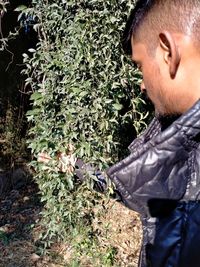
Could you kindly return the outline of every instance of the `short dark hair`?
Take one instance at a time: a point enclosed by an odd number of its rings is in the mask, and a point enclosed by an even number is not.
[[[126,54],[131,55],[132,53],[131,44],[131,40],[132,36],[137,34],[142,25],[146,25],[145,31],[143,31],[143,37],[148,41],[152,41],[152,34],[151,36],[151,40],[148,40],[149,37],[147,36],[150,32],[155,34],[158,30],[172,30],[175,32],[179,32],[184,33],[190,35],[194,35],[194,37],[200,41],[200,0],[138,0],[135,5],[134,9],[132,10],[127,22],[125,28],[122,41],[123,48]]]
[[[123,35],[122,43],[123,47],[124,50],[126,54],[131,55],[131,38],[133,33],[138,26],[141,22],[150,8],[152,4],[153,1],[154,3],[154,0],[141,0],[137,1],[135,6],[130,15],[127,21]]]

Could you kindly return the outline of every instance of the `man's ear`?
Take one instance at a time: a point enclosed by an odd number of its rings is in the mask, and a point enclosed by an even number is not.
[[[172,79],[175,78],[180,61],[181,57],[180,56],[179,50],[177,46],[176,41],[171,33],[167,31],[165,31],[159,34],[160,47],[162,48],[164,54],[164,58],[165,62],[169,65],[169,69],[170,75]]]

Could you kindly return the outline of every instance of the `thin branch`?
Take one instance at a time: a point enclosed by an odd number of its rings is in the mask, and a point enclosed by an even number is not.
[[[6,68],[6,72],[8,70],[10,66],[13,62],[14,57],[14,53],[12,53],[8,48],[7,50],[7,46],[6,48],[7,44],[4,38],[2,30],[2,19],[5,13],[5,11],[3,10],[1,10],[0,17],[0,34],[1,40],[3,44],[4,49],[9,53],[11,54],[11,60]]]

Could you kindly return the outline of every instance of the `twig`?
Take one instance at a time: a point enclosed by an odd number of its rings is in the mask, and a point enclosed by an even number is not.
[[[6,68],[5,72],[6,71],[7,73],[7,71],[12,63],[13,63],[14,56],[14,52],[13,54],[9,49],[7,49],[6,45],[7,47],[6,40],[5,42],[2,30],[2,19],[5,12],[2,10],[0,14],[0,34],[1,40],[3,44],[4,48],[7,52],[11,54],[11,60]]]

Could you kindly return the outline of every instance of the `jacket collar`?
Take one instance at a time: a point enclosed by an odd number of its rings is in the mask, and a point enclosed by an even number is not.
[[[130,152],[132,152],[139,146],[147,142],[151,139],[156,136],[161,132],[165,130],[174,122],[178,120],[178,119],[184,123],[189,125],[189,127],[194,128],[195,123],[200,120],[200,100],[198,100],[187,112],[182,115],[171,116],[165,117],[154,117],[152,121],[146,130],[136,139],[130,144],[128,148],[129,148]],[[193,139],[194,142],[200,142],[200,133],[197,133],[197,134]]]

